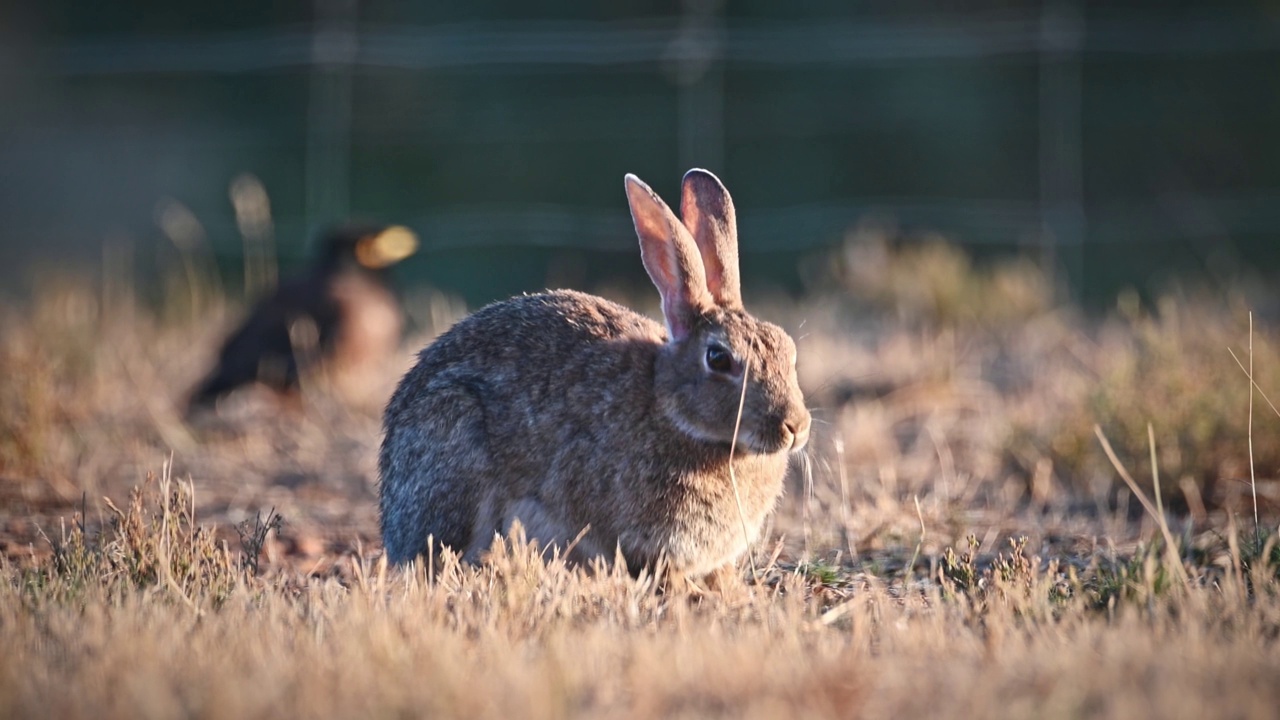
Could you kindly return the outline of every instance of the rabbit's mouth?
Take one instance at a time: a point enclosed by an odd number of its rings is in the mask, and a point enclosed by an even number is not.
[[[773,424],[768,435],[757,434],[744,428],[740,439],[747,447],[760,454],[772,454],[784,452],[792,453],[801,452],[808,442],[811,422],[807,412],[803,417],[781,420]]]
[[[737,439],[737,451],[761,455],[771,455],[785,452],[792,453],[801,451],[807,442],[808,438],[807,423],[804,428],[794,431],[788,424],[780,427],[779,432],[763,435],[744,428],[740,432]]]

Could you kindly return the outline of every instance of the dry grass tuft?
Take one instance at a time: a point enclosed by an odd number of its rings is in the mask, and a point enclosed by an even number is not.
[[[1052,436],[1049,446],[1061,463],[1064,476],[1075,477],[1078,490],[1096,490],[1100,477],[1111,475],[1100,463],[1092,437],[1092,423],[1100,424],[1120,454],[1139,477],[1152,478],[1147,425],[1154,427],[1163,496],[1181,498],[1186,487],[1194,488],[1206,502],[1244,511],[1249,505],[1249,378],[1231,358],[1228,348],[1245,358],[1249,341],[1247,309],[1238,305],[1228,309],[1215,308],[1210,302],[1193,303],[1165,297],[1154,314],[1137,313],[1112,319],[1098,334],[1094,384],[1077,407],[1069,409],[1058,422],[1047,427]],[[1255,416],[1254,463],[1272,503],[1276,501],[1274,482],[1280,477],[1280,416],[1269,412]],[[1258,386],[1280,390],[1280,339],[1268,328],[1254,335],[1253,358]]]
[[[145,486],[133,489],[123,510],[108,498],[104,500],[112,512],[108,526],[89,530],[82,514],[76,516],[70,529],[63,523],[56,538],[45,537],[52,551],[48,559],[18,573],[20,584],[30,605],[81,603],[87,597],[119,600],[137,593],[182,603],[195,610],[222,607],[242,578],[237,562],[225,543],[220,543],[209,528],[196,523],[194,491],[190,484],[172,481],[167,464],[159,477],[149,476]]]

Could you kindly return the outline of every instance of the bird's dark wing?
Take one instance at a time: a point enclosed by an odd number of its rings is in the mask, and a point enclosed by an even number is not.
[[[247,383],[258,381],[282,391],[295,389],[304,348],[295,349],[291,331],[305,339],[308,335],[322,347],[331,335],[337,312],[332,301],[325,296],[322,279],[311,277],[301,277],[282,283],[276,291],[256,304],[243,322],[225,341],[219,353],[218,364],[192,394],[191,405],[208,404],[224,394]]]

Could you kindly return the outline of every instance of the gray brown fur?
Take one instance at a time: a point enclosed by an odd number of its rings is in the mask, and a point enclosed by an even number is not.
[[[417,365],[405,375],[387,408],[380,460],[381,515],[385,548],[392,562],[406,562],[426,551],[428,536],[475,561],[518,518],[530,538],[564,548],[586,528],[573,558],[612,557],[619,548],[631,569],[652,565],[662,558],[675,572],[698,577],[734,561],[755,539],[781,493],[790,452],[803,448],[811,422],[794,374],[795,345],[782,329],[749,315],[741,306],[732,201],[713,174],[693,169],[684,179],[683,223],[640,180],[628,175],[626,186],[646,268],[661,292],[667,327],[603,298],[566,290],[519,297],[484,307],[422,350]],[[748,534],[745,538],[728,468],[742,386],[741,365],[747,365],[748,384],[733,464]],[[731,351],[738,374],[713,372],[704,359],[712,339]]]

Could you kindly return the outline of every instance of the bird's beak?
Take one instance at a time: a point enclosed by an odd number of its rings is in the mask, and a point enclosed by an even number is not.
[[[392,226],[373,236],[362,238],[358,243],[356,249],[356,259],[362,266],[372,269],[386,268],[414,254],[419,246],[417,236],[408,228],[401,226]]]

